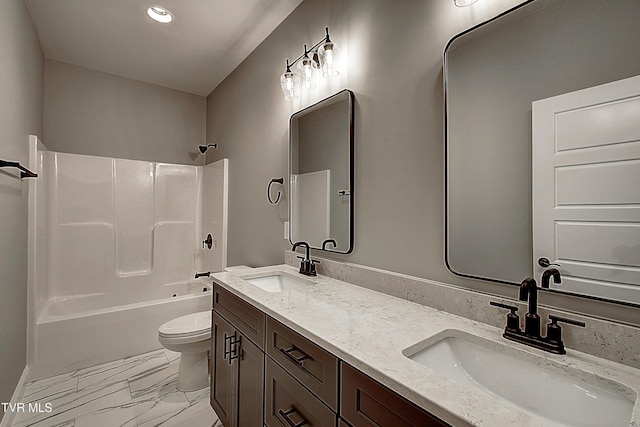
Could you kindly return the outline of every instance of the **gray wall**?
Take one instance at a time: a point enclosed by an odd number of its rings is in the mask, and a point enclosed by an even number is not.
[[[355,137],[355,240],[353,254],[332,257],[347,261],[516,298],[516,287],[455,276],[447,270],[444,260],[444,162],[442,57],[445,46],[453,36],[518,4],[518,0],[481,1],[468,8],[457,8],[452,0],[306,0],[207,98],[207,139],[218,142],[220,148],[209,155],[208,162],[226,157],[230,160],[229,232],[228,263],[260,266],[283,262],[283,250],[290,247],[283,237],[283,223],[287,218],[286,197],[276,208],[265,201],[265,188],[269,178],[287,175],[287,129],[289,115],[344,88],[353,90],[356,98]],[[286,58],[294,59],[301,54],[303,43],[313,44],[322,38],[324,26],[329,26],[332,40],[341,45],[342,72],[335,80],[321,81],[316,92],[293,102],[285,101],[279,86],[279,77],[284,71]],[[540,296],[540,303],[605,317],[631,319],[638,314],[618,305],[611,306],[575,297],[546,294]]]
[[[443,109],[442,54],[447,41],[457,33],[514,5],[517,1],[479,2],[470,8],[458,8],[450,0],[305,0],[228,78],[209,95],[207,105],[207,139],[217,141],[221,147],[209,156],[208,161],[224,157],[230,158],[229,264],[265,265],[283,262],[282,250],[289,247],[283,236],[283,221],[287,219],[286,200],[277,207],[269,206],[265,199],[265,187],[269,178],[287,175],[287,132],[289,115],[344,88],[354,90],[356,101],[355,124],[355,241],[353,254],[341,258],[351,262],[438,280],[461,282],[446,270],[443,260],[443,198]],[[322,38],[325,26],[329,26],[332,40],[341,45],[342,73],[335,79],[321,81],[313,94],[292,102],[284,100],[279,85],[279,77],[284,71],[286,58],[294,59],[301,54],[304,42],[310,46]]]
[[[198,155],[197,146],[205,142],[206,99],[203,97],[47,59],[45,64],[44,127],[43,143],[49,150],[71,153],[141,160],[186,164],[203,164],[204,159]]]
[[[0,5],[0,85],[2,92],[0,99],[0,159],[24,163],[28,162],[28,134],[42,135],[43,63],[43,56],[27,10],[22,0],[1,0]],[[0,173],[0,366],[0,402],[9,402],[26,364],[27,290],[27,217],[26,184]]]

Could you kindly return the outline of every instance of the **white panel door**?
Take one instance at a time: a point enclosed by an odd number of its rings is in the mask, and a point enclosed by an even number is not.
[[[534,102],[532,106],[533,150],[533,237],[534,272],[538,275],[545,269],[538,265],[538,259],[544,257],[555,263],[561,264],[562,283],[558,289],[612,299],[640,303],[640,75],[615,82]]]

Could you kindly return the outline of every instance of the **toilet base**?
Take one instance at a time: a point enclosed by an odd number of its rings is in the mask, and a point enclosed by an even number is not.
[[[185,352],[181,353],[179,367],[177,382],[177,389],[180,391],[187,392],[202,389],[209,385],[208,368],[208,353],[206,352],[189,353]]]

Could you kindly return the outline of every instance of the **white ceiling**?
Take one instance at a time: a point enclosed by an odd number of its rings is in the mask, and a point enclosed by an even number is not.
[[[47,58],[191,93],[206,96],[266,38],[302,0],[25,0],[28,7],[44,53]],[[170,24],[158,24],[146,16],[146,7],[154,5],[163,6],[172,12],[175,20]]]

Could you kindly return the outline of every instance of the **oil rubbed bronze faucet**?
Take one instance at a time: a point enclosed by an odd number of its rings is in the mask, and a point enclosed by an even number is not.
[[[536,282],[533,278],[527,278],[521,283],[519,291],[519,297],[520,301],[529,301],[528,311],[525,316],[525,335],[535,338],[540,338],[540,318],[537,312],[537,294],[538,288]]]
[[[304,241],[299,241],[294,243],[292,247],[292,251],[295,251],[297,247],[301,246],[305,248],[305,257],[298,256],[299,259],[301,259],[299,273],[308,276],[317,276],[316,268],[315,264],[320,262],[316,260],[310,260],[310,247],[308,243]]]
[[[557,269],[553,268],[549,268],[543,272],[541,280],[541,287],[544,288],[549,289],[549,281],[550,277],[553,277],[554,281],[554,283],[559,284],[561,283],[561,277],[560,273]]]
[[[507,316],[507,323],[503,335],[505,338],[556,354],[565,354],[566,352],[562,339],[561,328],[558,322],[562,322],[578,326],[585,327],[585,323],[553,315],[549,315],[550,322],[547,326],[547,330],[546,337],[541,336],[540,329],[540,318],[537,312],[537,296],[538,288],[536,282],[533,278],[527,278],[521,283],[519,291],[519,299],[522,301],[528,301],[528,311],[525,316],[525,327],[523,332],[520,328],[519,316],[517,314],[518,307],[494,302],[490,302],[491,305],[510,310],[510,312]],[[548,274],[543,274],[543,281],[548,286],[548,280],[553,275],[555,283],[559,283],[560,275],[558,271],[554,269],[550,269]]]

